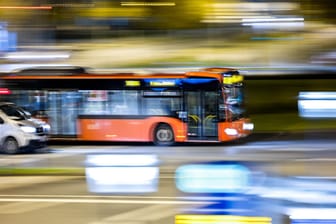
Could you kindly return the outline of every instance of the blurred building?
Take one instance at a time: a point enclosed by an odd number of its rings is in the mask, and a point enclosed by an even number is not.
[[[77,40],[83,38],[94,38],[137,35],[157,33],[170,33],[180,30],[184,31],[195,30],[201,34],[211,34],[211,30],[228,30],[227,33],[260,31],[279,29],[286,30],[301,29],[306,18],[311,19],[317,19],[329,22],[335,20],[332,10],[335,3],[331,0],[316,1],[306,0],[281,0],[274,2],[263,0],[209,0],[146,0],[140,1],[126,0],[17,0],[12,2],[0,0],[0,24],[6,24],[9,36],[6,41],[12,44],[14,40],[21,46],[51,44],[60,40]],[[6,34],[0,34],[3,40]],[[200,31],[206,29],[207,33]]]

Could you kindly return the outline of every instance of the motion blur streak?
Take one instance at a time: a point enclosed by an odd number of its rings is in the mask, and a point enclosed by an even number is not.
[[[237,164],[220,164],[222,165],[214,164],[194,164],[181,166],[176,170],[176,184],[177,188],[184,192],[193,193],[239,193],[244,191],[248,187],[250,174],[249,170],[245,167],[241,165]]]
[[[302,18],[268,18],[270,19],[264,18],[266,19],[243,19],[243,21],[242,25],[245,26],[251,26],[255,28],[273,28],[275,27],[288,29],[291,28],[299,28],[304,26],[304,19]]]
[[[299,113],[301,117],[313,118],[317,118],[321,117],[326,118],[331,118],[336,117],[336,92],[300,92],[298,98],[298,107]]]
[[[92,155],[88,156],[87,161],[87,163],[91,164],[95,164],[99,166],[146,166],[157,165],[158,163],[158,158],[154,155],[129,155],[118,154],[114,155]]]
[[[257,224],[270,224],[272,220],[268,217],[257,217],[243,216],[221,215],[177,215],[175,218],[175,224],[215,224],[219,223],[226,224],[246,224],[250,223]]]
[[[266,22],[293,22],[304,21],[304,19],[302,18],[258,18],[256,19],[243,19],[243,23],[249,23]]]
[[[121,2],[121,5],[124,6],[175,6],[175,3],[173,2]]]
[[[6,95],[7,94],[11,94],[10,90],[6,88],[0,88],[0,94]]]
[[[240,2],[242,3],[217,3],[209,4],[205,14],[204,19],[200,22],[209,23],[238,23],[242,21],[243,23],[262,22],[258,20],[263,20],[263,22],[281,22],[283,19],[287,22],[292,22],[295,20],[303,21],[303,18],[275,18],[270,15],[277,13],[281,14],[284,12],[290,12],[298,9],[299,5],[295,3],[285,2],[271,2],[267,3],[263,2],[255,2],[251,3],[245,2],[246,3]]]
[[[5,59],[17,61],[26,60],[53,60],[68,59],[70,56],[70,54],[65,52],[54,53],[44,52],[22,52],[18,53],[10,53],[3,57],[5,58]]]
[[[36,10],[50,10],[53,8],[50,6],[0,6],[0,9],[10,9],[19,10],[17,9],[21,10],[20,9],[34,10],[38,9]]]
[[[156,192],[158,183],[159,173],[159,169],[156,165],[158,164],[158,159],[153,155],[88,155],[87,160],[86,175],[88,187],[90,192],[101,193],[141,193]]]
[[[336,209],[334,208],[291,208],[289,209],[288,210],[288,214],[293,223],[316,223],[314,224],[323,223],[335,223],[336,221]]]

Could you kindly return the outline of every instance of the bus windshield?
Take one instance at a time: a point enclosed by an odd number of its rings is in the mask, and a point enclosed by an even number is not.
[[[225,92],[227,95],[226,100],[226,104],[233,105],[242,105],[243,103],[243,86],[241,84],[237,84],[229,87],[225,87]]]
[[[238,71],[232,71],[223,74],[223,80],[224,98],[225,106],[228,110],[230,119],[233,120],[237,120],[243,117],[244,117],[244,112],[245,112],[243,103],[244,103],[243,77],[244,76],[240,75]]]

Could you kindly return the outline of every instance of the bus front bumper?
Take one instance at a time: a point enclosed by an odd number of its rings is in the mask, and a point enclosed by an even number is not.
[[[227,124],[225,128],[224,126],[224,135],[223,135],[221,140],[223,141],[232,140],[240,138],[245,137],[251,134],[254,128],[254,124],[248,119],[240,119],[242,120],[232,122],[231,124]]]

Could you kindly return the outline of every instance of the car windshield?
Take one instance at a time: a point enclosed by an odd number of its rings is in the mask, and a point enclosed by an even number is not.
[[[4,105],[0,106],[0,109],[8,116],[16,120],[22,120],[29,119],[30,117],[30,113],[19,107],[14,105],[8,104],[6,105]]]

